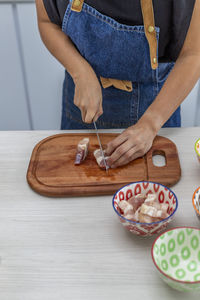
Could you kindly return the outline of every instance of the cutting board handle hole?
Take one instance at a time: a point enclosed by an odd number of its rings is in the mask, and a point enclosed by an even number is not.
[[[160,150],[154,150],[152,154],[152,157],[153,165],[157,167],[162,167],[166,166],[166,156],[164,151]]]

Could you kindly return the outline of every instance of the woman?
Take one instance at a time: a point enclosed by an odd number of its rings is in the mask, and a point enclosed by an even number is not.
[[[176,127],[181,125],[180,114],[180,105],[192,89],[200,76],[200,0],[93,0],[72,0],[68,1],[52,0],[36,0],[39,28],[42,40],[51,53],[59,60],[66,70],[63,88],[63,108],[61,129],[82,129],[93,128],[92,121],[97,121],[98,128],[126,128],[121,134],[107,145],[106,154],[111,155],[108,164],[113,168],[124,165],[133,160],[143,155],[149,150],[156,135],[161,127]]]

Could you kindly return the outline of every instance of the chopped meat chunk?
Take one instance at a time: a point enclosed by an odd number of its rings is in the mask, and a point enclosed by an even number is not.
[[[105,164],[104,159],[103,157],[100,149],[98,149],[93,152],[93,153],[98,165],[99,165],[100,168],[105,169],[106,169],[106,165]],[[107,156],[106,155],[105,157],[105,162],[109,157]],[[104,154],[105,155],[105,149],[103,152]]]
[[[129,220],[137,222],[135,221],[137,221],[135,217],[135,214],[128,214],[124,216],[125,218]]]
[[[138,195],[131,197],[127,202],[133,206],[134,213],[135,212],[136,212],[137,209],[143,204],[147,197],[145,196],[147,195],[142,194],[138,194]]]
[[[85,159],[88,153],[89,143],[89,138],[85,138],[83,139],[78,143],[77,148],[76,156],[74,164],[76,165],[80,165]]]
[[[126,201],[120,201],[119,203],[119,207],[123,213],[125,215],[129,214],[133,214],[134,213],[133,208],[133,206]]]
[[[153,218],[147,215],[140,213],[139,218],[139,222],[142,223],[149,223],[161,221],[162,219],[157,218]]]
[[[147,195],[143,194],[139,194],[135,196],[134,196],[127,200],[120,201],[119,205],[120,213],[127,219],[143,223],[148,223],[157,222],[162,220],[168,217],[169,215],[167,212],[168,208],[168,204],[164,203],[159,203],[155,194],[149,194]]]

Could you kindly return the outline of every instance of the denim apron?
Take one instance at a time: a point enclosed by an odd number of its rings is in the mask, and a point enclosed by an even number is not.
[[[107,78],[132,81],[133,91],[124,91],[111,86],[105,89],[102,86],[103,106],[103,115],[98,118],[97,127],[102,129],[111,128],[126,128],[131,126],[136,123],[155,99],[162,87],[175,63],[159,63],[157,69],[152,69],[150,60],[149,45],[145,33],[144,26],[131,26],[122,24],[107,16],[101,13],[92,7],[84,3],[80,12],[71,10],[72,0],[70,0],[65,13],[62,26],[63,31],[72,41],[82,56],[87,60],[94,70],[100,83],[100,76]],[[65,70],[65,79],[63,85],[62,116],[61,129],[93,129],[93,124],[87,124],[82,121],[80,109],[73,103],[75,87],[73,80],[69,73]],[[163,127],[178,127],[181,125],[180,112],[180,107],[177,110],[164,125]],[[159,40],[159,28],[155,26],[157,42]]]

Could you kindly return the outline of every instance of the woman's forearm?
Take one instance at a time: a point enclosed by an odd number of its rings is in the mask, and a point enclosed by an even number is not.
[[[62,31],[60,27],[55,24],[51,22],[48,16],[42,0],[35,0],[37,13],[38,25],[41,37],[43,41],[47,48],[52,54],[67,70],[74,79],[84,70],[84,66],[87,62],[80,54],[72,42]]]
[[[200,77],[200,54],[189,53],[181,56],[178,59],[168,78],[162,88],[160,92],[152,104],[145,113],[140,120],[140,122],[146,121],[150,123],[156,132],[159,130],[175,111],[188,95]]]
[[[65,35],[60,28],[60,27],[50,22],[42,21],[44,22],[39,22],[39,29],[41,37],[43,41],[47,48],[56,59],[61,63],[74,79],[79,76],[80,73],[84,70],[84,66],[89,63],[82,57],[70,39],[70,38]]]
[[[160,92],[152,104],[140,120],[142,121],[148,122],[154,131],[157,132],[164,124],[178,107],[184,100],[188,95],[200,77],[200,43],[199,26],[200,4],[200,0],[196,0],[191,22],[183,47],[174,67],[165,83]]]

